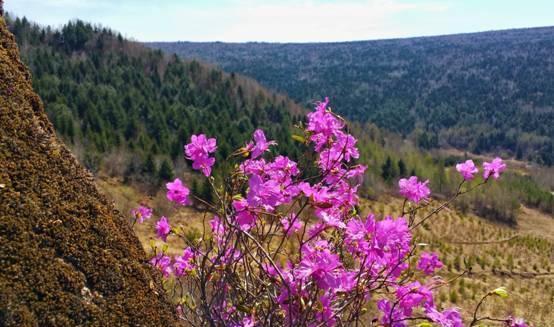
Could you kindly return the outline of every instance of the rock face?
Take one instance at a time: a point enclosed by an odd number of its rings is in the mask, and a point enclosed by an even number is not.
[[[21,62],[14,37],[8,32],[4,19],[0,17],[0,326],[174,326],[176,322],[172,308],[167,303],[160,285],[160,280],[148,264],[142,247],[125,220],[96,188],[92,177],[76,160],[64,145],[57,139],[52,125],[47,119],[40,99],[32,90],[30,72]]]

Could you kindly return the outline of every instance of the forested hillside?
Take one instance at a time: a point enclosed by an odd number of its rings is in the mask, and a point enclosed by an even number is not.
[[[289,130],[293,124],[294,113],[300,114],[302,109],[287,98],[267,91],[252,80],[226,73],[194,61],[186,62],[175,56],[167,56],[124,39],[113,31],[79,21],[67,23],[60,31],[40,27],[22,19],[9,20],[10,28],[16,36],[23,59],[33,72],[33,86],[42,98],[47,112],[57,131],[72,148],[82,162],[93,171],[104,168],[115,174],[144,179],[149,182],[171,178],[173,161],[178,162],[183,155],[183,145],[193,133],[201,132],[218,138],[219,162],[239,146],[244,145],[255,128],[264,128],[270,137],[276,139],[284,151],[294,151]]]
[[[148,45],[189,58],[195,58],[216,64],[228,71],[238,72],[252,77],[269,87],[284,92],[301,103],[307,103],[324,95],[331,95],[334,102],[342,104],[338,110],[352,120],[371,121],[379,126],[412,137],[422,149],[448,145],[477,153],[490,153],[505,150],[507,155],[551,166],[554,162],[554,27],[546,27],[459,35],[359,42],[301,44],[241,43],[152,43]]]
[[[183,146],[194,132],[217,137],[218,147],[216,169],[226,169],[228,164],[224,159],[235,149],[245,144],[256,127],[265,130],[269,138],[277,140],[279,151],[306,165],[313,165],[315,159],[302,156],[303,145],[292,137],[297,131],[293,125],[303,123],[304,109],[285,96],[268,91],[252,80],[233,73],[229,74],[196,61],[187,61],[124,39],[118,33],[79,21],[71,22],[57,30],[32,24],[23,18],[7,20],[20,46],[22,57],[33,73],[33,85],[44,102],[46,110],[58,133],[72,149],[82,163],[98,175],[103,174],[123,179],[126,184],[135,183],[152,186],[154,192],[163,181],[185,172],[194,192],[209,197],[210,188],[206,181],[197,183],[195,175],[191,174],[183,157]],[[395,192],[398,178],[413,175],[431,179],[433,194],[440,197],[450,196],[456,190],[458,174],[452,166],[466,157],[438,155],[416,148],[409,142],[405,142],[397,134],[385,131],[368,122],[356,122],[349,125],[359,140],[360,161],[368,166],[361,194],[370,198],[382,192]],[[490,187],[487,194],[480,193],[457,204],[461,209],[473,211],[485,217],[515,224],[520,202],[550,213],[554,212],[554,196],[549,192],[550,184],[538,187],[535,176],[525,176],[513,171],[499,184]],[[344,111],[348,107],[337,101],[332,103],[333,110]],[[478,163],[484,159],[474,158]]]

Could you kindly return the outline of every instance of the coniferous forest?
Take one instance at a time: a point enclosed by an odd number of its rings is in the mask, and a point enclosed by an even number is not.
[[[152,43],[148,46],[215,64],[228,71],[238,72],[254,78],[270,88],[284,92],[300,103],[307,103],[328,94],[343,107],[337,110],[354,121],[370,121],[379,126],[412,138],[423,149],[448,146],[480,153],[492,153],[504,150],[506,154],[519,159],[531,160],[546,165],[554,165],[554,83],[551,77],[554,72],[554,28],[546,27],[443,36],[355,42],[299,44],[245,43],[202,43],[186,42]]]
[[[300,114],[303,109],[287,98],[267,91],[251,80],[202,65],[195,61],[184,61],[175,56],[164,56],[161,51],[152,51],[139,44],[125,40],[110,30],[79,21],[70,22],[58,31],[40,27],[22,19],[9,20],[10,27],[21,47],[22,58],[32,70],[34,86],[44,102],[49,116],[58,131],[68,143],[73,144],[79,157],[90,170],[97,171],[104,164],[128,176],[148,176],[158,172],[161,178],[170,176],[168,161],[182,157],[184,143],[191,134],[199,132],[200,126],[204,132],[219,137],[220,159],[230,155],[232,150],[245,143],[254,126],[261,126],[286,149],[292,151],[290,133],[296,114]]]
[[[186,60],[127,40],[112,30],[80,21],[72,21],[57,30],[37,25],[24,18],[8,18],[9,25],[21,47],[22,58],[33,72],[33,84],[45,104],[45,108],[57,131],[71,147],[81,161],[92,171],[122,177],[127,181],[155,187],[187,168],[189,163],[183,159],[183,146],[190,134],[201,132],[218,137],[219,169],[226,169],[225,160],[236,149],[245,144],[255,126],[262,127],[279,145],[279,149],[293,158],[301,157],[298,143],[293,137],[308,106],[300,106],[285,96],[269,91],[254,81],[238,74],[228,73],[194,60]],[[369,166],[363,186],[364,195],[370,197],[383,190],[392,191],[398,178],[416,174],[432,180],[434,193],[446,196],[453,193],[456,187],[453,165],[465,156],[447,155],[434,153],[431,146],[422,146],[421,136],[413,146],[403,140],[402,135],[382,129],[370,122],[353,122],[350,127],[359,138],[361,157]],[[554,212],[554,196],[550,192],[551,184],[541,185],[540,178],[513,172],[494,188],[490,197],[479,193],[458,203],[461,209],[473,211],[494,220],[515,223],[519,206],[518,201],[549,213]],[[209,186],[193,177],[195,191],[200,194],[209,194]],[[337,102],[336,110],[340,112],[343,105]],[[429,137],[428,143],[433,143],[433,137]]]

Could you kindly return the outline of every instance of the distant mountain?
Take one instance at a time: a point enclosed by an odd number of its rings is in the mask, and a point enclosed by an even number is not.
[[[56,130],[80,161],[97,175],[107,175],[123,179],[124,183],[145,186],[153,191],[176,174],[184,174],[194,193],[210,197],[210,183],[191,172],[183,158],[183,146],[194,132],[217,137],[218,146],[216,171],[213,175],[219,178],[221,170],[233,168],[233,160],[226,160],[237,147],[243,146],[257,127],[263,129],[270,139],[277,140],[279,153],[289,155],[303,167],[314,168],[314,158],[304,155],[305,146],[293,140],[292,135],[300,132],[293,125],[301,124],[306,110],[287,97],[267,90],[254,80],[195,61],[184,60],[124,39],[118,33],[80,21],[72,21],[57,30],[40,26],[23,19],[8,18],[8,26],[16,37],[23,61],[28,65],[33,75],[33,86],[42,99],[45,109]],[[368,165],[361,192],[364,197],[371,197],[384,191],[396,192],[395,184],[400,177],[416,175],[430,180],[434,195],[441,197],[449,196],[457,189],[459,176],[451,166],[465,157],[434,155],[414,148],[411,142],[405,142],[394,133],[384,132],[371,123],[350,123],[351,132],[359,138],[360,163]],[[514,171],[495,187],[489,187],[487,194],[479,194],[460,205],[491,219],[515,223],[519,201],[547,212],[554,212],[554,198],[549,191],[542,188],[529,176],[522,176]],[[342,103],[334,103],[341,109]]]
[[[354,120],[371,121],[379,126],[414,138],[421,147],[428,148],[446,145],[478,153],[505,151],[519,159],[530,159],[546,165],[554,164],[554,27],[545,27],[443,36],[356,42],[292,44],[258,43],[192,43],[188,42],[150,43],[150,47],[159,48],[186,58],[194,58],[218,65],[227,71],[233,71],[250,76],[271,88],[284,92],[301,103],[309,103],[328,94],[336,104],[340,104],[339,112]]]

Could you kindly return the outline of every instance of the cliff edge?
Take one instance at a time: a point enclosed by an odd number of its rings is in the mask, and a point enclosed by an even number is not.
[[[141,245],[124,219],[97,189],[92,176],[84,169],[56,136],[52,125],[48,120],[39,97],[33,92],[29,70],[22,64],[14,37],[7,29],[4,19],[0,17],[0,326],[174,326],[176,322],[172,309],[165,300],[159,277],[149,265]]]

